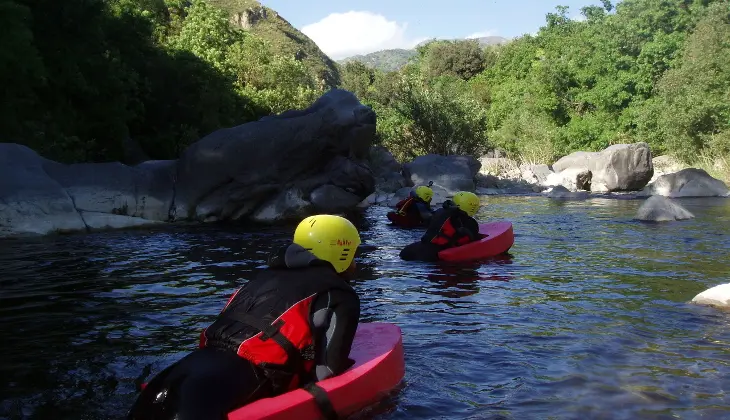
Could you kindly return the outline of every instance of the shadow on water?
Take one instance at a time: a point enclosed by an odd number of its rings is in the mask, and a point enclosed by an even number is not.
[[[420,238],[422,229],[400,230],[385,223],[386,208],[374,208],[352,216],[366,245],[357,252],[358,279],[352,282],[362,299],[362,321],[396,322],[402,330],[408,371],[401,390],[357,418],[571,418],[727,418],[730,414],[725,392],[730,386],[730,321],[726,313],[686,304],[696,293],[728,280],[730,203],[726,199],[680,200],[697,218],[676,223],[645,224],[632,219],[642,200],[598,198],[557,203],[542,197],[488,197],[476,218],[512,220],[517,240],[507,256],[477,263],[427,264],[401,261],[397,254],[403,246]],[[135,397],[138,384],[196,347],[200,331],[214,319],[231,293],[264,266],[269,252],[288,241],[296,226],[260,227],[241,225],[183,227],[0,241],[0,338],[5,344],[0,370],[5,380],[0,386],[0,418],[53,419],[94,419],[121,418]]]

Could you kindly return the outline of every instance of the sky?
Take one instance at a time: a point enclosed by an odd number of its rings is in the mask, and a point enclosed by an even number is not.
[[[327,55],[336,60],[357,54],[365,54],[383,49],[398,48],[411,48],[423,40],[434,38],[447,39],[479,37],[493,35],[511,38],[530,33],[536,33],[545,23],[545,14],[555,11],[557,5],[568,6],[570,18],[581,19],[580,9],[586,5],[601,4],[599,0],[419,0],[373,0],[365,1],[343,0],[261,0],[262,4],[272,9],[313,40]]]

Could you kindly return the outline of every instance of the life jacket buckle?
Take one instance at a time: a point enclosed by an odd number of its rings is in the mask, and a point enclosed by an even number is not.
[[[260,337],[260,341],[265,341],[273,337],[279,333],[280,328],[284,325],[284,321],[280,319],[267,328],[262,330],[262,334]]]

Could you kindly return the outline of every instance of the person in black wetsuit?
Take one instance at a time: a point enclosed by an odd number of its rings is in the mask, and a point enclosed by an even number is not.
[[[479,198],[471,192],[461,191],[454,195],[453,201],[448,200],[443,204],[443,208],[436,211],[433,216],[426,232],[419,241],[406,246],[400,253],[400,258],[409,261],[419,261],[434,262],[439,260],[438,253],[445,249],[466,244],[481,238],[478,222],[473,217],[480,207]]]
[[[409,196],[396,204],[396,211],[387,212],[387,218],[395,225],[403,227],[408,227],[427,226],[432,216],[432,210],[430,205],[433,195],[433,190],[428,186],[419,186],[409,192]]]
[[[226,419],[229,412],[261,398],[272,397],[302,387],[312,393],[326,417],[333,418],[335,414],[323,389],[316,386],[316,382],[342,373],[355,363],[348,358],[360,316],[360,299],[346,279],[356,268],[353,259],[360,240],[359,233],[352,223],[342,217],[330,215],[319,215],[305,218],[295,230],[293,243],[281,249],[270,258],[268,268],[235,292],[217,318],[201,335],[199,348],[155,376],[140,394],[128,414],[127,420],[211,420]]]

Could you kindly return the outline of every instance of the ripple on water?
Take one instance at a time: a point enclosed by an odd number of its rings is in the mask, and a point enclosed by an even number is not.
[[[730,206],[727,200],[683,200],[696,219],[670,224],[646,224],[631,220],[641,201],[596,199],[580,202],[555,202],[539,197],[490,197],[477,217],[513,220],[517,242],[508,256],[482,264],[425,264],[400,261],[397,253],[405,244],[419,239],[421,231],[394,229],[383,222],[386,209],[373,207],[358,221],[364,242],[378,246],[358,257],[360,278],[353,282],[362,299],[362,320],[396,322],[403,330],[407,370],[402,389],[358,418],[444,418],[495,419],[520,418],[601,419],[730,418],[730,406],[725,391],[730,388],[730,322],[724,313],[685,303],[698,292],[728,280]],[[0,242],[0,330],[6,346],[0,369],[4,377],[0,417],[42,419],[121,418],[135,397],[136,385],[195,348],[201,329],[211,322],[232,292],[264,266],[268,251],[287,242],[293,227],[261,228],[203,226],[149,231],[113,232]]]

